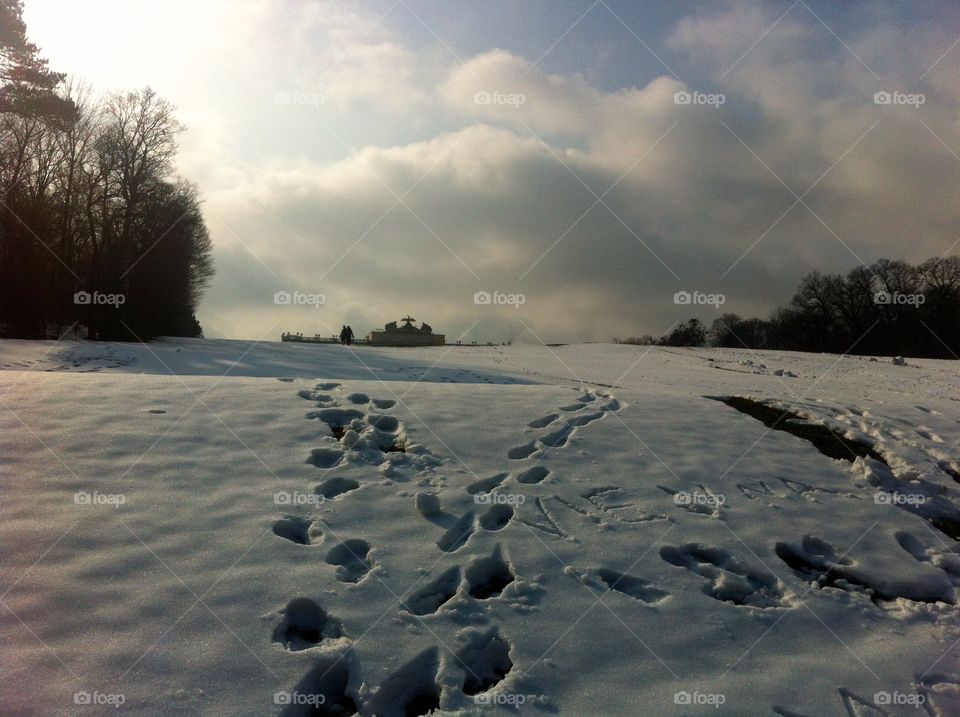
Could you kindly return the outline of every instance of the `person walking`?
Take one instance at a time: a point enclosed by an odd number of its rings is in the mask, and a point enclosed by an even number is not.
[[[354,333],[351,327],[348,324],[345,328],[346,332],[346,342],[348,346],[352,345],[354,337]]]
[[[348,345],[348,330],[346,325],[342,325],[342,327],[339,336],[340,342],[344,345]]]

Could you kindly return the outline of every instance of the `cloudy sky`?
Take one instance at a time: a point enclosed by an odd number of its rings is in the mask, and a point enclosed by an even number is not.
[[[180,172],[199,185],[215,247],[216,275],[199,310],[208,336],[276,339],[282,330],[327,334],[350,322],[358,335],[409,312],[452,338],[530,341],[607,340],[614,336],[662,334],[679,318],[716,316],[716,308],[675,305],[675,291],[723,294],[724,309],[761,317],[791,296],[799,278],[809,271],[839,272],[885,257],[914,261],[960,251],[960,6],[948,3],[814,0],[636,2],[627,0],[329,0],[26,0],[29,34],[58,69],[88,79],[104,92],[149,85],[177,105],[188,130],[181,136]],[[324,295],[323,307],[275,305],[276,291]],[[477,291],[523,296],[523,304],[476,305]]]

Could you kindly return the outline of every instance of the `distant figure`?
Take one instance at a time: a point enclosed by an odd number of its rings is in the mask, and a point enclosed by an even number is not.
[[[342,325],[341,331],[340,332],[339,337],[341,344],[346,345],[349,343],[348,338],[348,330],[346,325]]]
[[[346,331],[347,345],[352,345],[354,337],[354,333],[351,327],[347,324]]]

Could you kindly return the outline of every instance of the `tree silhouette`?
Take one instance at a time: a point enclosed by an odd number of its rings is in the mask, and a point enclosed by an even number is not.
[[[0,92],[0,112],[9,112],[25,117],[41,117],[65,126],[75,118],[75,108],[70,101],[56,94],[55,90],[64,80],[64,74],[51,71],[46,60],[40,57],[38,48],[27,40],[25,23],[22,18],[23,0],[0,0]]]
[[[50,337],[75,324],[84,326],[90,338],[146,340],[161,334],[195,336],[202,333],[194,314],[202,293],[213,272],[210,239],[205,226],[196,189],[173,172],[177,135],[182,129],[173,107],[149,88],[96,99],[89,87],[64,80],[61,74],[50,72],[34,46],[26,41],[21,1],[0,0],[0,107],[0,335],[33,338]]]

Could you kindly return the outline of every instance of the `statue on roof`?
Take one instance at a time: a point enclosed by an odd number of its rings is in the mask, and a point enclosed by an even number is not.
[[[367,343],[373,346],[394,346],[398,347],[421,346],[443,346],[445,342],[445,335],[433,333],[433,328],[424,321],[419,328],[415,324],[416,319],[408,314],[398,322],[393,320],[385,325],[383,331],[371,331],[367,338]]]

